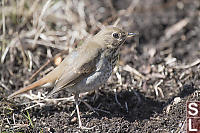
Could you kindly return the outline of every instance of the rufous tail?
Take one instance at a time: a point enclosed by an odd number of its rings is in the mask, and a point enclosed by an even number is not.
[[[32,89],[43,85],[47,83],[48,83],[48,82],[47,78],[43,77],[43,78],[25,87],[20,89],[17,91],[8,96],[8,99],[10,99],[14,97],[19,94],[20,94],[29,90],[33,90]]]

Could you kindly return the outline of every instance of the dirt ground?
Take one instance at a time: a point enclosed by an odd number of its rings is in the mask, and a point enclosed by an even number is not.
[[[7,0],[3,0],[1,4],[1,18],[0,25],[1,29],[0,33],[1,37],[0,54],[1,59],[0,68],[0,132],[137,132],[141,133],[148,132],[169,132],[174,133],[186,131],[186,102],[200,100],[200,26],[200,0],[109,0],[97,1],[99,0],[50,1],[49,5],[47,1],[35,2],[21,0],[17,2]],[[68,52],[79,44],[81,45],[81,41],[91,34],[98,32],[101,26],[113,24],[120,17],[119,25],[128,31],[139,32],[139,36],[126,41],[122,47],[119,61],[117,69],[113,73],[108,82],[99,89],[98,98],[93,91],[84,96],[83,100],[90,104],[96,111],[96,113],[90,110],[82,103],[79,104],[83,126],[90,127],[94,127],[90,130],[85,130],[78,129],[77,117],[76,113],[72,113],[75,109],[74,103],[61,100],[56,102],[41,102],[31,99],[45,96],[49,90],[45,88],[36,90],[9,101],[5,97],[22,87],[40,78],[55,66],[55,60],[65,57]],[[54,98],[59,98],[68,97],[67,92],[61,91]],[[44,67],[38,74],[36,73],[43,65]],[[35,73],[37,74],[33,78],[29,78]]]

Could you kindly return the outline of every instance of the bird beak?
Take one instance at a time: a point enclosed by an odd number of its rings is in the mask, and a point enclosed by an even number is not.
[[[138,35],[140,33],[128,33],[127,37],[132,37]]]

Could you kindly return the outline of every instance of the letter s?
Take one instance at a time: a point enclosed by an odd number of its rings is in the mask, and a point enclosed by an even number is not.
[[[198,114],[198,108],[197,110],[198,106],[196,103],[189,103],[188,108],[189,106],[189,112],[188,110],[189,115],[190,115],[194,116]],[[191,110],[193,111],[190,111]]]

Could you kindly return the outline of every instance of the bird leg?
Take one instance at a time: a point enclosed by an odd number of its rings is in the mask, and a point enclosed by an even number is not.
[[[82,123],[80,118],[80,114],[78,104],[78,99],[76,95],[75,98],[75,102],[77,113],[78,118],[79,128],[83,127],[82,126]]]
[[[77,112],[78,120],[79,128],[85,130],[89,130],[94,128],[92,127],[93,128],[89,128],[82,126],[81,117],[80,118],[79,105],[78,107],[79,103],[78,105],[79,94],[75,94],[75,103]]]

